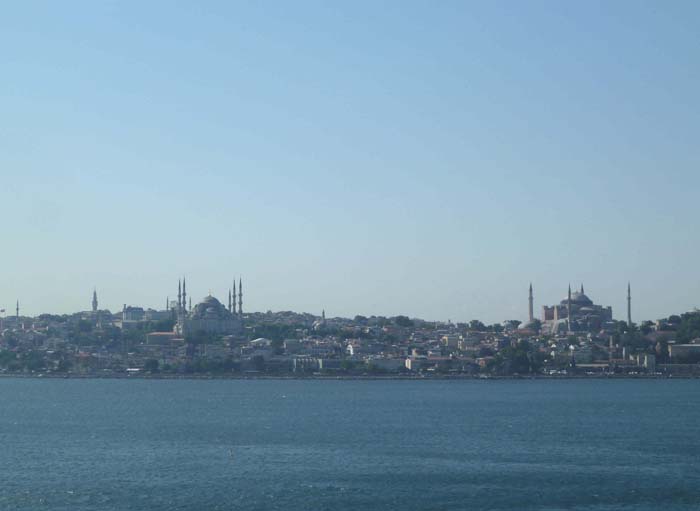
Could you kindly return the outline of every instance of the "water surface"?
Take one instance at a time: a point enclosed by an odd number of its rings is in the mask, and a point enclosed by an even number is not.
[[[691,380],[447,381],[145,380],[68,380],[0,379],[0,510],[110,510],[394,510],[452,509],[497,510],[694,510],[700,508],[700,382]]]

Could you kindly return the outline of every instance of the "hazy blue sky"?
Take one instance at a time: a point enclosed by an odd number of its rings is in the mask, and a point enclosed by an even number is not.
[[[0,213],[2,220],[0,306],[10,309],[18,297],[26,314],[88,309],[94,284],[103,307],[118,309],[123,303],[159,307],[176,294],[178,276],[185,274],[194,300],[211,292],[222,298],[233,275],[244,275],[245,310],[294,310],[335,315],[405,314],[433,319],[497,321],[527,316],[527,283],[534,282],[536,309],[564,298],[567,285],[584,283],[589,296],[623,318],[627,280],[633,281],[634,320],[660,317],[700,306],[699,252],[700,188],[700,2],[587,1],[551,2],[361,2],[304,2],[4,2],[0,10]]]

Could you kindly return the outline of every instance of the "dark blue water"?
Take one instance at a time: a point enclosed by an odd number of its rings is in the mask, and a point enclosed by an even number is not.
[[[382,509],[597,510],[694,510],[700,508],[700,381],[232,381],[60,380],[0,379],[0,510],[334,510]]]

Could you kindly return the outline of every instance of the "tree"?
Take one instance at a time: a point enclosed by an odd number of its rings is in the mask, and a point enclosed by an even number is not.
[[[340,366],[341,371],[345,372],[349,372],[353,371],[356,367],[357,364],[353,361],[345,359],[341,361]]]
[[[0,351],[0,367],[6,368],[16,361],[17,358],[15,353],[7,350],[2,350],[4,351]]]
[[[487,357],[494,356],[494,352],[492,348],[486,346],[482,346],[479,348],[478,355],[480,357]]]
[[[69,372],[72,367],[72,363],[69,359],[61,358],[58,363],[57,367],[56,368],[56,372],[66,373]]]
[[[474,319],[469,322],[469,329],[473,331],[485,331],[486,327],[481,321]]]
[[[24,367],[26,371],[38,371],[46,369],[46,364],[42,353],[35,351],[31,351],[26,353],[22,357],[21,362]]]
[[[654,348],[655,353],[657,358],[657,363],[670,363],[670,357],[668,351],[668,342],[664,339],[660,339],[656,344]]]
[[[144,364],[144,370],[152,374],[155,373],[159,372],[159,361],[155,359],[147,359]]]
[[[255,370],[260,372],[264,372],[266,368],[266,363],[264,357],[261,356],[261,355],[257,355],[251,358],[251,362]]]
[[[407,328],[413,327],[414,324],[415,323],[406,316],[400,315],[394,318],[394,321],[397,326]]]
[[[93,327],[92,323],[86,320],[80,320],[78,324],[78,331],[81,332],[86,333],[92,331]]]
[[[272,340],[284,340],[290,338],[298,338],[299,336],[298,332],[304,329],[304,324],[293,324],[289,325],[285,324],[261,324],[255,326],[253,329],[251,338],[263,337]]]
[[[675,325],[681,324],[682,320],[681,316],[677,315],[672,315],[667,318],[667,322],[670,324]]]
[[[504,375],[521,374],[519,375],[535,374],[541,372],[544,360],[544,354],[538,351],[533,350],[527,341],[522,341],[515,346],[505,348],[497,353],[487,366],[487,370],[495,374]]]
[[[700,337],[700,312],[689,312],[681,315],[681,321],[678,327],[677,332],[678,341],[686,343],[692,340]]]
[[[175,319],[165,319],[154,322],[151,326],[152,331],[163,332],[169,332],[173,331],[175,323]]]
[[[271,341],[271,346],[275,355],[280,355],[284,353],[284,342],[280,339],[275,339]]]

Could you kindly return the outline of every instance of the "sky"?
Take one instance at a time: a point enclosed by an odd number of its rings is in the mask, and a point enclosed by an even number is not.
[[[292,2],[166,1],[5,2],[0,8],[0,307],[12,312],[17,299],[24,315],[88,310],[94,286],[102,307],[117,311],[125,304],[162,308],[177,292],[177,279],[184,275],[194,303],[210,292],[223,300],[234,277],[243,276],[245,311],[293,310],[338,316],[403,314],[433,320],[497,322],[527,317],[527,285],[534,284],[535,310],[564,299],[569,282],[624,320],[627,282],[632,284],[633,320],[655,319],[700,307],[700,276],[698,272],[700,201],[700,31],[700,3],[692,1],[482,1],[299,1]]]

